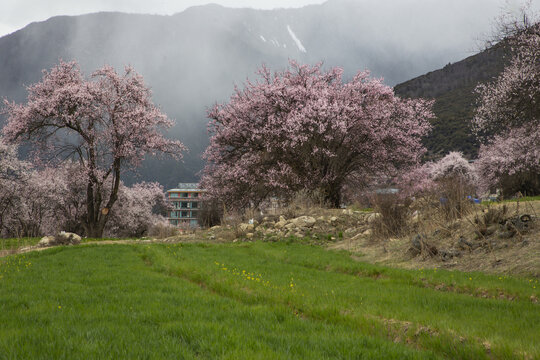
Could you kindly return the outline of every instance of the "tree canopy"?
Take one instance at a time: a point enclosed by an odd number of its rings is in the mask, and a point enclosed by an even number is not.
[[[150,91],[141,77],[130,67],[126,67],[124,73],[120,75],[111,66],[105,66],[95,72],[86,80],[77,63],[62,61],[49,72],[45,71],[41,81],[28,87],[28,98],[26,104],[17,104],[6,101],[4,111],[8,117],[3,133],[6,140],[12,142],[27,140],[33,145],[37,155],[48,164],[73,159],[78,162],[86,185],[86,213],[83,225],[88,236],[101,237],[104,229],[117,198],[123,169],[138,167],[145,154],[165,153],[180,158],[185,147],[178,141],[165,138],[161,131],[172,126],[172,121],[153,104]]]
[[[430,130],[428,119],[433,116],[431,110],[432,102],[419,99],[401,99],[395,96],[391,88],[383,84],[382,80],[370,78],[369,71],[360,72],[348,82],[343,82],[341,69],[335,68],[325,71],[320,64],[314,66],[304,65],[291,61],[289,69],[272,74],[264,65],[258,72],[260,79],[256,82],[248,81],[243,89],[237,88],[228,103],[215,105],[209,112],[211,140],[204,156],[208,163],[203,172],[203,184],[209,195],[237,208],[257,203],[270,196],[286,197],[299,190],[320,191],[331,205],[340,206],[343,186],[353,181],[360,186],[372,176],[416,163],[424,152],[420,139]]]

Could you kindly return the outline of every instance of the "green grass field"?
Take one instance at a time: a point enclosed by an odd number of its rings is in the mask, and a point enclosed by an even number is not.
[[[162,359],[335,359],[540,359],[540,306],[536,301],[540,296],[538,280],[471,273],[452,272],[435,269],[401,270],[359,262],[352,259],[348,253],[327,251],[320,247],[291,243],[269,243],[256,242],[237,244],[174,244],[84,245],[58,248],[0,258],[0,359]]]
[[[0,251],[3,250],[13,250],[21,248],[28,246],[32,246],[37,244],[40,240],[40,238],[36,237],[24,237],[20,238],[0,238]]]
[[[41,237],[23,237],[19,238],[0,238],[0,251],[5,250],[7,251],[20,249],[25,247],[37,245],[41,239]],[[113,241],[122,240],[132,240],[134,239],[122,238],[108,238],[83,238],[81,242],[83,243],[90,242],[95,242],[113,240]]]

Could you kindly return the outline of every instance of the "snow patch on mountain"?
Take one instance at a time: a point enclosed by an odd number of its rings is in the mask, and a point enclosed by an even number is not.
[[[307,53],[307,51],[300,40],[293,31],[290,26],[291,25],[287,25],[287,29],[292,39],[298,48],[300,52]]]

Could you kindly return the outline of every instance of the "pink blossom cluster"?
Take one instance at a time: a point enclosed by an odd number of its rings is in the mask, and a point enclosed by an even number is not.
[[[398,179],[398,185],[402,190],[404,196],[418,196],[435,191],[440,183],[450,180],[457,181],[464,185],[476,186],[478,183],[477,173],[474,165],[464,158],[462,153],[458,152],[451,152],[436,162],[428,162],[420,166],[404,171]]]
[[[130,187],[122,185],[119,191],[119,199],[116,206],[113,210],[111,217],[105,229],[106,236],[131,237],[139,237],[147,234],[152,225],[166,223],[167,221],[163,215],[169,210],[169,205],[166,199],[163,187],[158,182],[144,182],[135,184]]]
[[[478,159],[475,163],[479,183],[480,193],[488,192],[491,188],[498,186],[500,181],[508,176],[518,176],[521,174],[535,174],[537,178],[540,174],[540,131],[531,132],[525,127],[520,127],[511,130],[504,134],[495,136],[490,143],[481,146]]]
[[[260,79],[256,82],[248,81],[243,89],[237,88],[228,103],[215,105],[209,112],[211,140],[204,156],[208,163],[203,172],[203,185],[210,196],[222,200],[236,208],[258,203],[269,196],[285,197],[299,190],[320,190],[331,204],[339,205],[343,188],[352,177],[365,179],[376,173],[389,172],[403,166],[417,163],[424,150],[420,140],[430,129],[428,119],[433,117],[430,101],[402,99],[395,96],[392,89],[377,79],[370,78],[368,71],[359,72],[351,81],[343,83],[341,69],[334,68],[324,72],[320,64],[314,66],[304,65],[291,61],[289,69],[272,74],[264,65],[259,71]]]

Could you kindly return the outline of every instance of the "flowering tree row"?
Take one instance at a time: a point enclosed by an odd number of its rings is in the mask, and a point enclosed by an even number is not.
[[[7,145],[0,137],[0,235],[5,237],[36,236],[56,233],[61,230],[85,234],[84,222],[86,218],[86,185],[85,170],[75,162],[67,161],[54,168],[50,167],[39,169],[32,168],[29,163],[19,160],[16,153],[16,146]],[[106,236],[141,236],[149,230],[152,225],[166,221],[160,214],[167,210],[167,204],[162,187],[156,183],[141,183],[128,187],[120,183],[118,194],[119,199],[104,230]],[[110,180],[105,189],[111,189]]]

